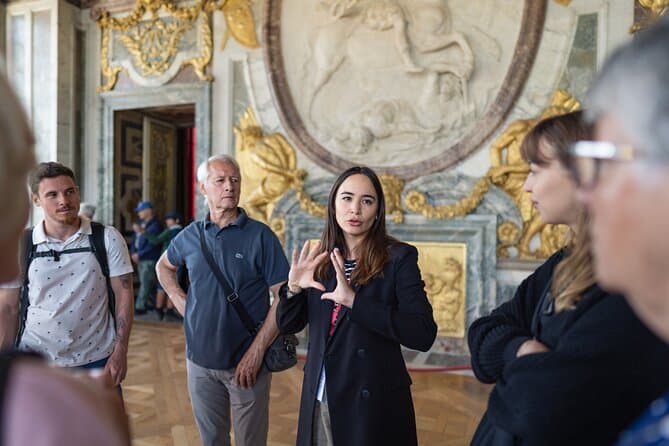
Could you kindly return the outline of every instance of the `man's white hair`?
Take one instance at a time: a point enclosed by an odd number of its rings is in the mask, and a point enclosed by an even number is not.
[[[34,138],[22,106],[4,74],[3,65],[0,60],[0,190],[4,191],[0,196],[0,214],[3,218],[0,227],[0,240],[4,240],[21,224],[25,224],[25,221],[18,221],[25,217],[26,209],[29,205],[27,182],[27,173],[35,166],[35,158],[33,150]],[[15,191],[19,191],[18,195]],[[20,191],[24,191],[23,195]]]
[[[197,177],[198,183],[204,183],[208,179],[209,173],[209,166],[211,162],[216,161],[220,161],[233,165],[239,174],[240,168],[238,162],[232,157],[228,155],[220,154],[209,157],[206,161],[205,161],[200,164],[197,169]]]

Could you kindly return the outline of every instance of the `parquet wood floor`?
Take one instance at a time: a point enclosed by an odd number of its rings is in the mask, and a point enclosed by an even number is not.
[[[195,446],[200,444],[191,410],[186,381],[185,352],[183,331],[181,325],[149,322],[136,322],[133,328],[130,344],[128,374],[123,386],[123,393],[133,432],[133,446]],[[442,445],[463,446],[468,444],[485,407],[490,387],[479,383],[475,378],[442,372],[412,372],[412,390],[417,417],[419,444],[423,446]],[[293,446],[295,441],[302,372],[299,366],[273,376],[270,410],[269,446]]]

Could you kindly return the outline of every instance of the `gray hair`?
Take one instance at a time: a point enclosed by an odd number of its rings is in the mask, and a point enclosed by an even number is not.
[[[35,156],[33,150],[34,138],[22,106],[11,87],[7,79],[0,68],[0,190],[5,191],[0,196],[0,213],[3,217],[0,226],[0,240],[4,240],[9,234],[26,221],[19,221],[25,218],[29,204],[27,181],[27,174],[35,165]],[[9,192],[25,190],[25,194],[17,195]]]
[[[586,102],[586,119],[590,122],[595,122],[607,114],[614,116],[618,125],[622,127],[631,140],[632,144],[644,153],[645,158],[669,161],[669,16],[665,16],[652,26],[640,32],[628,43],[617,49],[607,60],[590,90]]]
[[[200,164],[197,169],[197,177],[198,183],[204,183],[208,179],[209,173],[209,166],[211,162],[216,161],[221,161],[229,164],[235,167],[238,173],[240,173],[240,167],[237,161],[232,157],[228,155],[220,154],[209,157],[206,161],[205,161]]]
[[[81,203],[80,206],[80,213],[91,219],[93,218],[96,211],[96,206],[90,203]]]

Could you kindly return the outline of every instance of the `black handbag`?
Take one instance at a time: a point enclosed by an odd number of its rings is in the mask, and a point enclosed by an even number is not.
[[[199,225],[201,250],[210,268],[226,295],[225,300],[231,304],[236,311],[240,319],[246,328],[253,337],[257,336],[258,328],[239,299],[238,293],[232,289],[222,272],[213,259],[205,241],[204,234],[204,224]],[[278,372],[286,370],[296,365],[297,361],[296,347],[300,342],[294,334],[279,334],[267,350],[264,359],[264,363],[268,370],[272,372]]]

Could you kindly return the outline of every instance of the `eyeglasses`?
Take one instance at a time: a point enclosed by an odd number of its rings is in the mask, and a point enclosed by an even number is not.
[[[579,186],[583,188],[591,188],[595,186],[599,179],[602,161],[632,161],[635,157],[635,151],[633,147],[629,145],[617,145],[609,142],[601,141],[578,141],[571,146],[570,151],[572,158],[570,164],[570,171],[574,179]]]

